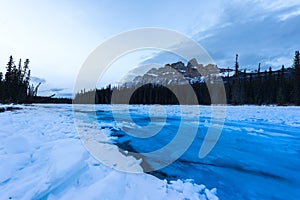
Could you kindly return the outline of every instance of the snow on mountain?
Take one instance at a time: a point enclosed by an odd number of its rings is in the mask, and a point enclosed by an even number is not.
[[[7,111],[0,113],[1,130],[0,135],[0,158],[1,162],[0,167],[0,199],[113,199],[211,199],[217,199],[215,189],[209,190],[203,185],[198,185],[187,180],[179,180],[168,183],[167,181],[158,179],[151,175],[142,173],[138,174],[132,174],[116,171],[99,163],[88,153],[82,145],[75,128],[71,105],[32,105],[30,106],[22,106],[22,110]],[[133,167],[140,168],[139,161],[132,157],[126,157],[118,151],[118,148],[109,142],[109,138],[101,138],[107,145],[106,151],[113,151]],[[100,131],[91,126],[87,127],[87,131]]]
[[[230,77],[234,75],[234,71],[231,69],[218,69],[216,65],[212,64],[205,65],[199,64],[195,58],[188,62],[186,66],[183,62],[180,61],[175,63],[170,64],[166,64],[165,66],[158,68],[153,68],[151,69],[141,76],[136,76],[131,82],[127,82],[126,85],[132,85],[149,83],[164,84],[183,84],[190,83],[203,82],[205,78],[216,76],[226,77],[230,75]]]

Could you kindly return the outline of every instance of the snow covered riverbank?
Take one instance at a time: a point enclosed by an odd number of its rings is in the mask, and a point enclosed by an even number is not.
[[[2,112],[16,110],[22,109],[22,106],[17,106],[12,104],[10,105],[6,105],[0,104],[0,114]]]
[[[7,111],[0,114],[0,122],[1,126],[0,137],[0,199],[186,199],[217,199],[215,189],[209,190],[203,185],[199,185],[195,184],[191,181],[185,181],[179,180],[168,183],[153,176],[144,173],[136,174],[129,174],[116,171],[102,165],[97,161],[91,157],[81,144],[75,129],[71,105],[32,105],[30,106],[22,106],[22,110]],[[132,166],[139,167],[139,161],[132,157],[127,158]]]

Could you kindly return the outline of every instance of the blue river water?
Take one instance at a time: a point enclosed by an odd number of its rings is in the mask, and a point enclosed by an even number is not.
[[[151,173],[159,178],[168,180],[187,179],[193,179],[196,184],[204,184],[209,188],[217,187],[217,194],[221,200],[226,199],[300,199],[300,128],[281,124],[272,123],[261,120],[256,120],[255,122],[239,120],[239,121],[226,119],[221,136],[213,150],[203,159],[198,158],[198,154],[210,121],[210,117],[203,117],[195,118],[191,117],[190,121],[183,124],[187,132],[193,126],[198,126],[198,132],[193,142],[184,154],[177,160],[168,166]],[[140,152],[150,152],[163,147],[174,138],[180,125],[181,117],[179,116],[168,115],[165,123],[160,132],[153,136],[148,138],[139,138],[126,134],[126,126],[120,128],[116,127],[112,113],[108,110],[98,110],[96,113],[99,124],[103,124],[101,128],[111,130],[112,136],[116,136],[115,143],[120,147],[125,150]],[[145,126],[150,123],[150,117],[142,112],[133,112],[131,115],[132,120],[138,125]],[[117,117],[122,121],[122,114]],[[199,124],[192,122],[198,120]]]

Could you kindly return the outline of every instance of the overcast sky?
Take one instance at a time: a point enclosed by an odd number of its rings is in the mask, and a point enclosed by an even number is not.
[[[256,67],[259,61],[266,68],[270,66],[277,68],[284,64],[290,67],[295,50],[300,50],[300,0],[273,0],[251,1],[240,0],[226,1],[203,1],[199,0],[191,1],[139,1],[135,0],[121,1],[104,0],[94,1],[34,1],[28,1],[0,0],[0,71],[3,71],[10,55],[14,56],[15,60],[28,58],[31,60],[30,67],[32,71],[33,81],[44,81],[39,92],[43,95],[55,93],[62,96],[72,93],[74,82],[81,66],[90,53],[105,40],[122,32],[144,27],[158,27],[174,30],[194,39],[205,48],[216,63],[222,67],[233,66],[235,53],[239,53],[241,67],[250,69]],[[144,57],[140,55],[140,59],[128,59],[122,67],[129,70],[138,65]],[[110,76],[111,81],[117,81],[125,70],[114,70],[115,77]],[[153,59],[162,59],[158,57]]]

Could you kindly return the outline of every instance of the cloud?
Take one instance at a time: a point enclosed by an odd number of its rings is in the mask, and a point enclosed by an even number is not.
[[[260,12],[267,16],[272,16],[276,18],[280,21],[282,21],[286,20],[291,17],[294,17],[300,15],[300,2],[297,0],[289,0],[285,1],[279,0],[260,0],[255,2],[260,9]]]
[[[66,88],[52,88],[48,89],[40,91],[41,92],[43,93],[48,92],[60,92],[65,90],[69,90]]]
[[[271,67],[276,68],[280,68],[283,64],[287,67],[291,66],[294,53],[294,51],[299,49],[300,39],[300,34],[298,26],[300,19],[300,1],[233,1],[232,3],[224,5],[224,9],[215,22],[213,26],[206,27],[206,29],[201,28],[193,30],[194,35],[193,39],[199,42],[208,52],[218,66],[223,68],[234,67],[235,54],[238,53],[241,69],[246,68],[251,70],[256,69],[259,62],[262,62],[262,69]],[[173,56],[166,52],[162,52],[142,63],[166,63],[179,61],[180,59]]]
[[[48,91],[55,92],[60,92],[66,89],[67,88],[53,88]]]
[[[35,83],[44,83],[47,81],[43,78],[42,78],[31,76],[31,79],[30,80]]]
[[[293,62],[293,57],[274,57],[274,58],[269,60],[263,63],[266,65],[273,66],[278,66],[285,65],[285,67],[291,67]]]
[[[295,7],[300,5],[300,2],[297,0],[258,0],[254,1],[260,8],[269,12],[274,12],[285,9]]]
[[[300,8],[299,8],[296,10],[284,13],[283,14],[279,16],[279,20],[284,21],[292,17],[295,17],[300,15]]]
[[[199,32],[194,38],[202,44],[219,66],[224,67],[233,66],[235,54],[239,53],[240,63],[243,68],[253,69],[257,67],[257,63],[260,62],[273,67],[279,67],[283,64],[290,67],[294,52],[299,48],[300,38],[300,33],[297,25],[300,20],[300,13],[295,11],[299,2],[294,1],[290,4],[277,1],[274,3],[266,4],[261,1],[257,1],[255,2],[248,2],[241,4],[240,2],[231,8],[225,8],[224,17],[224,23],[228,25],[222,27],[218,27],[203,32]],[[212,35],[202,39],[200,35]],[[278,16],[282,16],[284,20],[279,20]]]
[[[31,61],[30,66],[32,72],[40,75],[47,79],[47,88],[58,87],[71,88],[73,84],[81,65],[93,49],[104,40],[118,33],[133,29],[147,26],[165,28],[181,32],[193,38],[203,45],[217,63],[225,67],[233,65],[235,53],[239,53],[242,65],[247,67],[252,65],[256,66],[258,62],[276,59],[268,56],[273,55],[279,57],[289,57],[299,46],[299,30],[296,31],[299,23],[300,9],[300,0],[239,0],[225,1],[217,0],[213,1],[193,0],[186,2],[152,1],[140,3],[115,3],[111,1],[99,1],[88,4],[78,2],[71,6],[60,1],[46,3],[10,1],[5,2],[0,8],[0,22],[1,38],[0,57],[6,58],[11,54],[21,57],[29,57]],[[119,67],[107,81],[118,81],[117,75],[124,68]],[[162,55],[160,59],[166,59],[163,63],[173,62],[172,58]],[[10,15],[12,8],[15,15]],[[110,19],[109,24],[106,19]]]
[[[55,95],[55,97],[60,98],[73,98],[74,94],[73,96],[73,93],[59,93]]]
[[[67,88],[49,88],[51,89],[47,89],[39,91],[38,90],[38,95],[43,96],[49,96],[55,94],[55,97],[64,97],[71,98],[73,95],[73,93],[69,91],[71,90]]]

